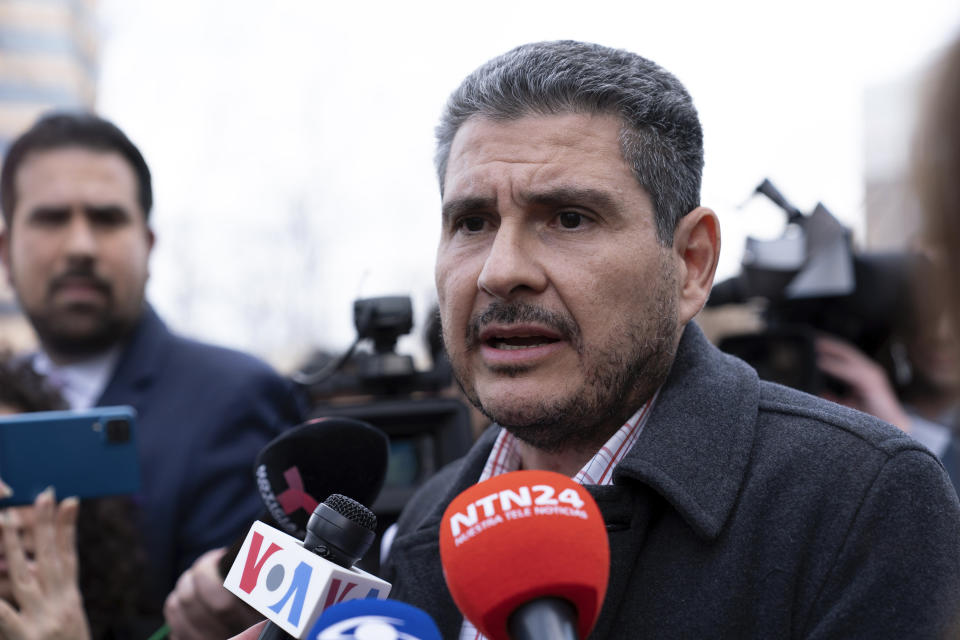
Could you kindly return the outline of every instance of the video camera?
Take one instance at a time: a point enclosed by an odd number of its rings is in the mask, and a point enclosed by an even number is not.
[[[763,316],[766,326],[762,332],[729,336],[719,341],[719,348],[742,358],[756,368],[760,377],[813,393],[828,389],[840,394],[844,393],[843,384],[824,375],[817,367],[814,340],[816,333],[825,332],[846,339],[866,354],[882,362],[887,359],[881,353],[904,324],[912,303],[911,284],[915,258],[903,253],[855,253],[852,246],[851,233],[820,202],[808,216],[788,202],[766,178],[754,191],[769,198],[787,213],[787,226],[781,237],[771,240],[747,239],[741,274],[714,285],[707,306],[712,307],[758,300],[764,305]]]
[[[449,366],[443,358],[427,371],[416,371],[412,356],[395,352],[398,339],[412,330],[413,322],[412,302],[408,296],[390,296],[355,300],[354,305],[354,322],[357,332],[356,340],[341,358],[314,371],[306,369],[296,373],[293,379],[306,387],[312,399],[320,401],[343,396],[372,394],[392,396],[419,391],[438,391],[449,386],[453,382]],[[366,340],[372,342],[373,352],[365,351],[355,352],[357,345]]]
[[[390,457],[384,488],[371,508],[377,516],[379,534],[396,519],[402,508],[420,485],[444,465],[464,455],[473,442],[468,407],[458,398],[444,396],[440,393],[452,386],[452,370],[444,355],[435,353],[432,367],[426,371],[416,370],[412,356],[395,352],[398,338],[410,332],[413,326],[412,302],[408,296],[391,296],[355,300],[353,309],[357,338],[343,356],[318,368],[306,368],[294,374],[293,379],[307,391],[311,404],[310,417],[343,416],[362,420],[384,431],[390,440]],[[364,568],[376,573],[376,560],[369,557],[362,563]],[[372,344],[372,350],[355,350],[363,342]]]

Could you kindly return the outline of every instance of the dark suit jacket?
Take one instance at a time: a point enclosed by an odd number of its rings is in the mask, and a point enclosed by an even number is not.
[[[611,552],[610,578],[605,602],[591,638],[942,638],[960,606],[960,503],[937,458],[901,432],[870,417],[787,388],[761,381],[746,363],[718,352],[693,324],[686,329],[673,368],[640,439],[614,471],[614,486],[588,487],[605,517]],[[445,586],[438,551],[438,528],[446,504],[478,478],[499,428],[493,427],[462,460],[441,471],[412,499],[402,515],[384,575],[394,586],[390,596],[423,608],[436,620],[445,638],[456,639],[462,619]]]
[[[242,534],[262,509],[253,478],[253,464],[257,452],[284,428],[301,421],[302,410],[288,383],[263,362],[242,353],[189,340],[172,334],[153,310],[148,306],[124,349],[114,373],[97,404],[101,406],[127,404],[137,409],[137,442],[141,461],[142,489],[138,498],[142,511],[144,540],[155,598],[161,598],[172,589],[179,574],[203,551],[232,543],[235,537]]]

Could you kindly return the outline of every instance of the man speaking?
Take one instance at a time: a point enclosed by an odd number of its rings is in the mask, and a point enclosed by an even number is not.
[[[445,507],[465,488],[495,475],[520,469],[558,470],[587,486],[604,514],[611,552],[610,585],[592,638],[805,637],[933,638],[945,635],[960,607],[960,504],[940,464],[932,454],[893,427],[868,416],[759,379],[754,369],[712,347],[692,321],[712,288],[720,244],[717,215],[699,203],[703,158],[701,126],[690,97],[676,78],[652,62],[628,52],[574,41],[524,45],[481,66],[451,95],[439,125],[436,161],[443,201],[436,277],[444,341],[459,383],[472,402],[495,423],[464,458],[442,471],[415,496],[401,517],[384,577],[395,584],[391,596],[427,610],[447,638],[479,637],[457,611],[445,585],[438,550],[438,530]]]

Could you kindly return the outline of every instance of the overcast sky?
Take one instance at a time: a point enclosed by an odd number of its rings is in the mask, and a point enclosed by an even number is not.
[[[863,97],[865,88],[919,73],[960,29],[960,4],[956,0],[775,2],[744,0],[689,2],[551,2],[492,1],[468,6],[453,2],[392,2],[330,3],[317,1],[101,0],[102,50],[98,108],[139,143],[154,173],[156,201],[153,221],[158,237],[148,295],[169,323],[181,332],[258,353],[286,370],[312,346],[343,350],[353,337],[352,299],[405,292],[413,296],[419,322],[433,301],[433,260],[439,225],[439,199],[432,165],[433,129],[444,100],[464,76],[487,59],[524,42],[563,38],[587,40],[635,51],[674,72],[691,92],[705,128],[706,163],[702,201],[720,214],[724,239],[720,276],[736,273],[745,234],[775,235],[784,221],[773,206],[755,202],[739,208],[762,178],[769,177],[805,211],[820,200],[862,236],[863,192]]]

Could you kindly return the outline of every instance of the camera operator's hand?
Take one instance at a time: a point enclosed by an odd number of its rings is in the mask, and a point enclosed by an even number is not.
[[[878,363],[867,356],[853,345],[838,338],[822,335],[817,337],[815,344],[818,366],[821,370],[846,384],[850,390],[848,394],[841,397],[830,393],[820,394],[825,398],[870,414],[895,426],[908,433],[912,422],[900,403],[884,369]]]
[[[223,579],[219,572],[219,561],[227,549],[217,548],[202,555],[179,578],[174,589],[167,598],[164,607],[164,615],[170,627],[172,640],[199,640],[226,639],[264,618],[258,613],[222,586]]]
[[[0,638],[7,640],[90,640],[90,634],[77,581],[78,572],[75,537],[78,502],[76,498],[69,498],[56,506],[52,488],[40,493],[32,507],[10,508],[0,511],[0,522],[4,553],[9,569],[10,595],[18,608],[0,597]],[[27,557],[32,550],[33,560]]]

